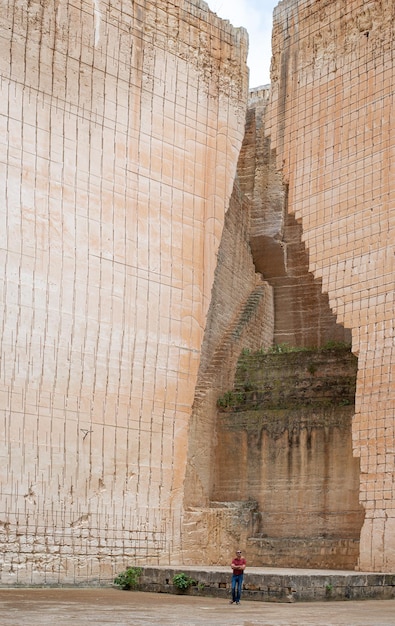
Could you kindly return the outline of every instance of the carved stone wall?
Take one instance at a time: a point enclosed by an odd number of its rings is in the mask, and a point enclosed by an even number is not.
[[[217,411],[217,399],[232,388],[238,357],[243,350],[252,351],[283,343],[293,346],[320,346],[329,341],[348,341],[349,331],[337,323],[321,284],[308,270],[308,256],[303,243],[301,226],[287,213],[286,188],[265,132],[266,114],[271,92],[267,88],[250,92],[245,134],[237,169],[237,179],[221,242],[204,341],[190,429],[185,494],[183,557],[186,563],[228,563],[237,544],[248,546],[248,562],[255,565],[279,563],[297,566],[307,562],[303,556],[304,545],[297,533],[305,531],[310,540],[311,565],[317,567],[354,567],[358,556],[359,518],[353,532],[345,537],[335,523],[336,531],[327,527],[319,533],[309,517],[307,532],[305,520],[301,521],[289,536],[282,532],[283,543],[264,551],[262,541],[254,540],[258,531],[255,521],[260,510],[267,513],[267,502],[262,495],[263,490],[278,492],[277,484],[284,481],[284,469],[279,465],[267,469],[273,458],[269,453],[277,446],[268,435],[265,445],[260,443],[260,421],[256,425],[259,452],[252,464],[249,457],[252,446],[244,429],[228,431]],[[345,455],[353,498],[357,498],[355,478],[358,468],[351,458],[351,423],[349,408],[342,426],[343,449],[329,452],[340,459]],[[322,459],[322,429],[314,439],[313,454],[315,459]],[[295,474],[294,481],[300,484],[301,493],[310,490],[308,477]],[[273,484],[268,485],[262,477],[266,470],[273,472]],[[285,496],[283,492],[278,498],[272,498],[273,509],[280,507]],[[325,556],[321,554],[323,533],[328,535]],[[297,516],[294,502],[289,504],[290,516]],[[266,531],[274,542],[270,528],[279,524],[275,521]]]
[[[238,173],[243,191],[251,201],[250,245],[256,269],[273,288],[274,308],[275,312],[273,341],[278,344],[284,343],[293,346],[313,347],[322,346],[329,341],[350,341],[350,332],[337,322],[336,318],[329,306],[327,294],[322,292],[322,283],[309,271],[308,262],[309,256],[304,244],[302,225],[287,211],[288,201],[288,187],[276,162],[276,155],[265,132],[267,112],[270,101],[270,89],[259,88],[250,92],[245,136],[238,165]]]
[[[288,187],[288,210],[301,224],[311,272],[321,282],[337,320],[352,331],[353,352],[358,356],[356,411],[352,426],[354,454],[360,458],[360,500],[365,510],[365,520],[362,528],[359,566],[361,570],[392,571],[395,566],[395,467],[394,463],[395,349],[394,315],[395,229],[395,181],[392,155],[395,143],[393,89],[395,78],[393,23],[395,8],[391,1],[335,0],[282,0],[275,11],[273,39],[272,86],[267,132],[285,183]]]
[[[394,348],[394,175],[393,28],[395,9],[391,0],[282,0],[275,11],[271,91],[257,98],[248,115],[246,140],[240,159],[240,181],[233,185],[243,137],[247,102],[247,34],[216,17],[201,0],[145,2],[138,0],[29,1],[0,1],[0,260],[0,410],[3,426],[0,436],[0,520],[1,584],[109,580],[129,563],[227,562],[236,542],[247,541],[254,531],[255,503],[247,501],[219,502],[216,481],[216,397],[231,386],[239,350],[284,342],[299,345],[323,344],[328,338],[345,339],[350,328],[358,367],[355,414],[352,427],[354,453],[360,460],[359,497],[364,509],[359,569],[390,571],[395,567]]]
[[[243,354],[239,360],[233,390],[221,397],[218,416],[213,491],[213,500],[218,503],[241,502],[249,503],[251,517],[246,546],[248,561],[251,565],[340,569],[354,569],[359,555],[359,538],[363,517],[363,510],[358,501],[359,461],[352,456],[351,424],[354,408],[357,360],[345,345],[330,349],[271,353]]]
[[[183,559],[185,563],[226,564],[234,551],[234,546],[240,541],[245,543],[250,531],[251,510],[248,503],[242,501],[225,504],[213,503],[213,485],[217,453],[217,399],[233,384],[238,358],[243,349],[256,350],[263,346],[270,346],[273,339],[273,305],[272,288],[256,273],[249,243],[250,221],[250,204],[248,198],[242,195],[236,182],[226,218],[219,253],[206,329],[202,346],[202,355],[190,424],[184,504],[183,547]]]
[[[110,578],[130,562],[176,562],[179,557],[188,428],[224,216],[233,187],[238,154],[243,136],[247,95],[247,34],[212,14],[204,2],[106,0],[50,3],[40,0],[21,2],[0,0],[0,220],[0,331],[1,490],[0,519],[1,584],[71,582]]]

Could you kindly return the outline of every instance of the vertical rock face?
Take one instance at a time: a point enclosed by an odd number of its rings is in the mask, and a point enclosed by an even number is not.
[[[187,432],[224,215],[231,193],[244,127],[247,91],[246,34],[214,16],[203,2],[90,1],[78,3],[33,1],[26,3],[0,1],[1,229],[1,359],[0,384],[2,421],[0,523],[3,548],[2,582],[73,582],[95,578],[110,578],[130,561],[163,562],[177,559],[179,554]]]
[[[239,359],[234,388],[219,400],[214,478],[213,499],[223,503],[249,500],[252,511],[250,532],[246,544],[249,564],[283,567],[306,567],[340,569],[354,569],[358,558],[360,531],[364,513],[358,501],[359,461],[352,456],[351,423],[354,407],[357,360],[345,345],[337,348],[244,354]]]
[[[284,342],[291,346],[320,346],[329,341],[348,340],[348,330],[337,324],[321,285],[308,270],[308,257],[302,241],[301,227],[287,211],[286,188],[265,134],[265,123],[270,94],[268,89],[258,89],[250,94],[245,135],[237,167],[237,179],[224,227],[206,327],[190,428],[185,491],[183,558],[192,563],[227,563],[236,543],[248,546],[248,563],[256,565],[305,565],[303,534],[310,543],[310,566],[316,567],[354,568],[357,558],[361,511],[355,511],[358,492],[355,488],[358,465],[352,457],[350,417],[352,408],[348,406],[339,438],[331,421],[327,424],[332,442],[344,441],[340,450],[336,442],[330,452],[336,459],[344,458],[344,463],[335,465],[343,477],[351,510],[336,516],[332,506],[330,514],[321,510],[322,494],[338,488],[321,462],[322,458],[324,428],[318,429],[311,456],[316,460],[298,474],[297,464],[286,472],[295,474],[287,482],[282,464],[275,465],[270,450],[284,449],[284,441],[292,435],[296,418],[290,407],[285,408],[282,438],[277,442],[269,435],[264,439],[260,412],[252,412],[247,426],[243,423],[235,428],[232,415],[218,413],[217,400],[232,389],[237,362],[241,352],[253,352]],[[299,443],[293,447],[296,457],[305,455],[305,445]],[[348,516],[356,522],[344,530],[341,519]],[[323,529],[317,527],[312,507],[324,521]],[[280,527],[284,498],[289,502],[289,508]],[[312,488],[307,475],[312,470],[317,484]],[[270,464],[273,482],[264,479]],[[256,520],[261,515],[264,520],[263,528],[257,528]],[[285,372],[276,367],[275,374],[279,381]],[[277,485],[292,484],[286,494]],[[309,423],[299,427],[303,432],[314,427]],[[323,532],[328,544],[322,554]],[[301,424],[306,418],[307,408],[299,417]],[[300,368],[300,377],[306,377],[305,366]],[[252,443],[249,430],[256,436],[256,445]],[[306,508],[306,518],[299,512]],[[260,450],[253,459],[254,448]],[[272,490],[277,496],[268,496]]]
[[[272,288],[256,273],[249,243],[250,219],[250,204],[247,197],[242,195],[236,182],[227,214],[220,246],[207,323],[202,348],[202,353],[189,433],[187,468],[184,493],[183,560],[189,563],[227,563],[234,549],[234,543],[238,540],[245,545],[249,530],[250,510],[242,503],[231,503],[230,509],[225,503],[213,503],[213,484],[217,452],[218,421],[217,416],[217,399],[232,386],[239,354],[244,349],[255,351],[262,346],[270,346],[273,338],[273,307]],[[240,500],[248,500],[247,489]]]
[[[217,18],[202,1],[164,2],[89,0],[80,3],[0,0],[0,260],[0,369],[1,453],[0,536],[2,584],[109,580],[129,563],[221,562],[233,542],[257,536],[256,558],[264,558],[263,533],[257,514],[265,495],[259,489],[248,502],[243,484],[221,482],[228,448],[217,445],[216,436],[239,437],[243,424],[232,431],[216,417],[217,396],[231,388],[239,351],[284,342],[304,346],[347,337],[348,328],[359,360],[352,448],[360,463],[360,501],[364,508],[359,569],[390,571],[395,567],[394,443],[394,258],[393,85],[393,27],[395,9],[391,0],[282,0],[275,12],[271,91],[253,94],[239,166],[239,183],[233,183],[243,137],[247,99],[246,33]],[[319,443],[342,469],[352,467],[351,523],[341,528],[340,541],[352,526],[353,559],[361,515],[354,498],[355,464],[346,455],[349,432],[347,419],[329,447],[320,424]],[[253,431],[256,470],[268,471],[267,455],[273,446]],[[295,478],[290,462],[278,463],[278,477]],[[268,529],[278,529],[277,504],[273,504]],[[289,459],[297,459],[297,446],[290,448]],[[271,418],[263,429],[273,435]],[[313,483],[311,505],[317,502]]]
[[[273,341],[278,344],[284,343],[293,346],[316,347],[324,345],[329,341],[350,341],[350,332],[336,322],[336,318],[329,306],[327,294],[322,292],[322,283],[313,276],[308,267],[308,253],[304,244],[302,227],[288,211],[288,187],[276,162],[276,153],[271,148],[271,143],[265,132],[267,115],[270,99],[270,90],[260,88],[251,92],[249,103],[245,136],[239,161],[238,170],[242,190],[251,201],[250,245],[256,270],[273,286],[274,311],[275,309]]]
[[[353,350],[359,362],[353,435],[354,454],[360,457],[360,500],[366,511],[361,536],[359,569],[393,571],[395,560],[394,456],[394,375],[395,371],[394,292],[395,191],[392,152],[395,144],[393,87],[394,83],[393,42],[394,6],[392,2],[332,1],[282,0],[275,12],[273,39],[272,90],[268,123],[272,149],[276,151],[277,163],[288,186],[288,209],[302,225],[303,237],[309,256],[309,266],[315,277],[320,279],[338,321],[352,330]]]

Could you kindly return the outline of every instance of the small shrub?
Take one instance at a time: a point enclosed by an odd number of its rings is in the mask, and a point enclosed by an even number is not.
[[[333,585],[331,583],[327,583],[325,587],[325,592],[326,596],[331,596],[333,591]]]
[[[196,584],[196,581],[182,572],[182,573],[175,574],[173,578],[173,585],[179,589],[182,590],[186,590],[191,586]]]
[[[228,391],[221,397],[217,399],[217,406],[223,408],[227,408],[227,407],[231,406],[233,396],[232,392]]]
[[[297,346],[292,346],[286,343],[281,343],[279,344],[275,344],[270,347],[266,352],[266,354],[285,354],[297,352],[303,352],[308,351],[313,349],[305,347]]]
[[[342,406],[347,406],[351,404],[351,402],[350,398],[344,398],[340,400],[339,405]]]
[[[245,401],[245,393],[239,392],[227,391],[224,395],[217,399],[217,406],[224,409],[231,408],[235,409],[241,406]]]
[[[126,590],[132,589],[137,587],[139,578],[142,572],[142,568],[130,567],[125,570],[125,571],[120,573],[114,580],[114,584],[121,588],[121,589]]]

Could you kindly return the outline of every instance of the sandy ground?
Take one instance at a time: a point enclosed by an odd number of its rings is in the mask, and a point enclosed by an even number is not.
[[[285,604],[245,601],[238,606],[230,605],[228,600],[202,597],[190,597],[108,589],[0,589],[0,624],[8,626],[76,626],[89,625],[144,626],[202,626],[287,626],[395,626],[395,600],[385,600],[315,603],[301,603]]]

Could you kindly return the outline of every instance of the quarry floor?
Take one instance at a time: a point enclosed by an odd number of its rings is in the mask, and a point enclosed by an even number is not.
[[[0,589],[0,626],[78,626],[82,625],[145,626],[308,626],[395,626],[395,600],[377,600],[278,604],[271,602],[244,601],[238,606],[230,605],[228,600],[205,597],[190,597],[119,590],[110,588],[100,589]]]

